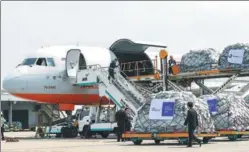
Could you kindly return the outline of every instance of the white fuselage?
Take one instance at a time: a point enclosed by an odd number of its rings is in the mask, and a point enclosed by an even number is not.
[[[79,66],[83,66],[81,65],[84,64],[84,66],[99,64],[103,67],[108,67],[113,59],[118,58],[123,62],[130,60],[135,56],[134,53],[128,53],[120,55],[120,51],[116,56],[111,50],[103,48],[95,47],[69,46],[48,46],[40,49],[35,53],[26,57],[26,59],[19,65],[15,68],[13,72],[6,77],[3,81],[3,88],[10,93],[15,96],[30,100],[36,102],[40,102],[56,104],[63,104],[86,105],[98,105],[100,100],[98,87],[85,87],[73,86],[68,76],[69,61],[66,61],[67,54],[69,50],[80,50],[82,56],[75,59],[81,58],[81,61],[79,61]],[[145,56],[142,60],[146,60],[151,59],[146,55],[145,55],[141,54],[136,54],[137,61],[139,56]],[[104,100],[101,104],[109,104],[109,100]],[[218,87],[216,83],[210,83],[212,87]],[[43,59],[44,59],[46,63],[43,63]]]
[[[73,49],[80,49],[84,55],[85,61],[87,65],[98,64],[104,67],[108,67],[111,61],[116,56],[109,50],[104,48],[90,47],[68,46],[52,46],[39,49],[35,54],[29,56],[25,59],[23,63],[16,67],[12,73],[4,79],[3,84],[3,88],[15,96],[31,100],[40,102],[55,103],[74,104],[87,105],[98,104],[99,101],[98,88],[94,87],[90,87],[86,88],[73,86],[69,80],[67,75],[65,59],[68,50]],[[36,65],[38,58],[46,58],[48,63],[48,58],[52,58],[54,62],[54,66]],[[35,62],[25,63],[28,59],[32,59],[36,60]]]

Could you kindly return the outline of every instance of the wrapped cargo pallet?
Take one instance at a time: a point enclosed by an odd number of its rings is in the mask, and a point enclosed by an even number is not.
[[[220,56],[219,63],[219,69],[223,70],[226,69],[242,69],[249,68],[249,44],[242,44],[238,43],[236,44],[227,46],[223,51]]]
[[[215,49],[210,48],[209,49],[203,50],[194,51],[192,50],[188,53],[182,56],[180,64],[180,71],[183,72],[190,72],[206,70],[211,70],[217,68],[219,56],[219,53],[214,50]]]
[[[192,101],[196,110],[199,115],[198,120],[199,118],[199,125],[198,132],[211,132],[215,130],[214,125],[208,110],[208,104],[202,100],[197,98],[190,92],[163,91],[154,95],[154,96],[139,109],[136,117],[134,121],[134,131],[139,132],[181,132],[186,131],[186,126],[184,126],[184,122],[187,115],[187,102]]]
[[[249,95],[247,95],[244,99],[249,105]]]
[[[245,102],[245,100],[241,97],[231,93],[222,93],[224,94],[210,95],[206,95],[199,97],[202,99],[207,102],[209,106],[209,110],[211,114],[211,116],[214,121],[215,128],[218,130],[229,129],[240,131],[248,130],[249,128],[249,104]]]

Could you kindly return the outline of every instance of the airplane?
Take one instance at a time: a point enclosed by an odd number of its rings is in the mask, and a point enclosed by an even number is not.
[[[109,49],[97,47],[90,47],[74,45],[58,45],[43,47],[39,49],[34,53],[27,56],[22,63],[17,66],[12,73],[7,76],[3,81],[3,88],[11,94],[18,97],[34,101],[35,102],[41,102],[53,104],[62,104],[85,105],[95,105],[99,104],[100,97],[99,96],[97,87],[83,87],[73,86],[70,80],[70,77],[76,77],[76,71],[72,66],[72,62],[78,62],[76,69],[83,69],[90,65],[98,64],[104,67],[108,67],[111,61],[118,57],[119,62],[124,62],[139,61],[143,60],[150,61],[148,65],[150,69],[148,69],[146,74],[153,74],[153,64],[151,60],[145,52],[147,48],[151,47],[165,47],[165,46],[136,43],[127,39],[119,39],[118,41],[114,42]],[[105,100],[101,104],[109,104],[109,101]],[[135,73],[129,73],[129,76],[133,76]]]
[[[146,61],[149,68],[144,71],[149,75],[154,74],[153,64],[150,58],[145,52],[149,47],[164,48],[167,46],[134,42],[128,39],[119,39],[112,44],[109,48],[93,47],[74,45],[58,45],[43,47],[37,50],[36,52],[29,55],[18,65],[14,69],[3,81],[3,88],[11,94],[17,97],[40,103],[57,104],[59,105],[59,110],[66,111],[68,117],[71,115],[75,105],[99,105],[101,100],[101,105],[115,104],[106,98],[100,98],[99,93],[98,86],[82,87],[72,85],[72,78],[76,78],[77,70],[85,69],[90,65],[98,64],[102,67],[108,67],[113,59],[117,59],[121,63],[127,62]],[[134,76],[135,72],[126,72],[130,76]],[[74,128],[69,125],[67,128],[72,132]],[[131,68],[135,68],[133,63]],[[140,68],[143,65],[139,65]]]
[[[68,115],[71,115],[75,105],[99,105],[100,99],[98,87],[81,87],[72,85],[71,78],[75,78],[79,69],[85,69],[90,65],[100,64],[103,67],[108,67],[112,60],[117,59],[120,65],[130,62],[134,63],[130,69],[134,71],[136,62],[147,61],[146,68],[141,75],[153,75],[155,71],[153,61],[146,52],[147,49],[151,47],[165,49],[167,46],[159,44],[154,44],[138,42],[135,42],[128,39],[119,39],[112,44],[109,48],[93,47],[74,45],[58,45],[43,47],[39,49],[34,53],[29,55],[18,65],[14,69],[3,81],[3,88],[8,92],[14,96],[30,100],[34,102],[39,102],[59,105],[60,109],[66,111]],[[115,104],[106,98],[103,98],[101,105],[106,105],[111,103]],[[136,76],[136,73],[127,71],[125,74],[131,77]],[[141,63],[138,68],[143,68]],[[215,82],[212,86],[216,85]]]
[[[78,62],[76,69],[83,69],[90,65],[98,64],[104,67],[108,67],[110,63],[113,59],[118,58],[119,62],[123,63],[141,61],[148,61],[146,73],[140,75],[153,75],[154,73],[152,60],[149,56],[150,53],[145,52],[149,47],[164,48],[167,46],[161,45],[152,45],[148,43],[142,43],[134,42],[128,39],[119,39],[111,45],[109,49],[98,47],[90,47],[74,45],[58,45],[43,47],[39,49],[34,53],[30,54],[18,65],[14,69],[3,81],[3,87],[6,91],[15,96],[37,102],[63,105],[98,105],[100,100],[98,91],[98,87],[83,87],[73,86],[70,80],[70,77],[76,77],[76,71],[71,66],[73,60]],[[109,100],[106,99],[102,101],[102,105],[109,104]],[[135,76],[134,72],[126,73],[130,77]],[[179,55],[177,55],[177,59],[179,59]],[[151,54],[156,55],[155,52]]]

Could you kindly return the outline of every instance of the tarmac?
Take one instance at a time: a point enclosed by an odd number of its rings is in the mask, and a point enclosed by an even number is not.
[[[6,132],[5,135],[7,137],[15,137],[19,139],[19,142],[11,142],[1,141],[1,151],[4,152],[108,152],[112,151],[117,152],[166,152],[213,152],[211,151],[220,152],[249,152],[249,137],[244,137],[235,141],[228,141],[228,139],[224,137],[215,138],[207,144],[203,144],[201,148],[199,145],[195,145],[191,148],[188,148],[184,145],[179,145],[176,140],[167,140],[163,142],[159,145],[155,145],[153,140],[143,141],[142,145],[135,145],[130,141],[121,142],[117,143],[114,136],[109,139],[104,139],[100,138],[92,139],[83,139],[79,138],[71,139],[53,138],[37,139],[34,138],[36,132]]]

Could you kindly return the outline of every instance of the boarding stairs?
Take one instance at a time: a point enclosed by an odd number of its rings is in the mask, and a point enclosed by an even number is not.
[[[130,81],[126,79],[118,72],[115,75],[115,79],[111,79],[111,82],[108,78],[109,75],[107,71],[99,65],[92,65],[88,68],[84,70],[80,70],[77,72],[77,76],[76,80],[75,85],[86,86],[98,85],[99,89],[99,95],[101,96],[105,96],[113,101],[119,108],[123,106],[129,108],[130,116],[133,117],[135,116],[137,111],[142,105],[145,102],[146,98],[149,94],[149,92],[144,93],[144,95],[142,95],[141,91],[137,89],[136,88]]]
[[[120,71],[117,71],[121,73],[117,75],[119,78],[120,79],[128,81],[126,82],[130,84],[141,93],[144,98],[146,98],[150,96],[153,92],[151,91],[150,90],[138,85],[134,82],[129,79],[129,78],[123,71],[119,70]]]

